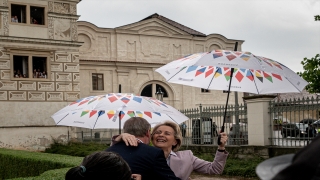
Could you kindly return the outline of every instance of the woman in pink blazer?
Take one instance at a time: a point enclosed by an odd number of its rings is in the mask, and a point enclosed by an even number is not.
[[[153,129],[153,132],[151,136],[151,139],[154,146],[162,149],[167,160],[168,164],[177,177],[181,178],[181,180],[188,180],[191,173],[193,171],[206,174],[220,174],[223,172],[227,157],[228,153],[225,149],[225,145],[228,138],[226,133],[221,133],[221,142],[223,143],[219,146],[215,156],[215,159],[211,162],[200,159],[193,155],[192,150],[178,151],[181,145],[182,141],[182,135],[179,127],[176,123],[169,121],[156,125]],[[114,139],[115,142],[123,140],[127,145],[137,146],[137,142],[136,138],[132,135],[124,133]]]

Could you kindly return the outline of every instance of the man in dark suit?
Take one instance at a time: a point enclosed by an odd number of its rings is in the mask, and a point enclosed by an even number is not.
[[[140,142],[137,147],[133,146],[126,146],[125,142],[121,141],[121,142],[115,144],[106,150],[118,153],[129,165],[133,174],[140,174],[143,180],[179,180],[167,164],[164,154],[162,150],[148,145],[150,141],[151,136],[150,131],[151,126],[145,119],[138,117],[133,117],[126,121],[123,128],[124,132],[136,136],[138,141]]]

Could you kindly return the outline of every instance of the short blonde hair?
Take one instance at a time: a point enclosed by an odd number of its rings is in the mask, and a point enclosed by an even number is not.
[[[159,127],[162,126],[167,126],[171,127],[174,131],[174,137],[177,142],[177,144],[172,146],[172,151],[176,152],[177,151],[178,151],[182,144],[182,135],[179,125],[171,121],[165,121],[163,122],[158,124],[153,128],[152,137],[151,135],[151,140],[153,140],[154,131],[155,133]]]

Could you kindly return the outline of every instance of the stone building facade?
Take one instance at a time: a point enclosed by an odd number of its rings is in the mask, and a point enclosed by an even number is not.
[[[241,45],[245,41],[229,39],[219,34],[214,34],[206,35],[176,22],[158,14],[153,14],[138,22],[115,28],[100,28],[88,22],[78,22],[78,33],[79,41],[84,42],[80,49],[81,96],[83,97],[111,92],[119,92],[119,85],[121,85],[121,92],[133,93],[146,96],[146,95],[155,97],[155,92],[160,87],[165,93],[164,102],[173,106],[178,109],[193,108],[200,104],[205,106],[220,105],[225,105],[226,99],[226,94],[221,91],[208,91],[198,88],[169,83],[158,73],[154,70],[171,61],[193,53],[209,51],[219,49],[233,50],[236,42],[238,42],[238,50],[241,51]],[[98,74],[102,80],[101,89],[93,87],[96,82],[95,78]],[[234,96],[232,93],[230,103],[234,102]],[[242,92],[241,94],[238,102],[242,102]]]
[[[79,17],[77,14],[77,4],[80,0],[71,0],[59,1],[51,0],[47,1],[37,0],[0,0],[0,108],[0,147],[6,147],[20,149],[24,149],[41,150],[50,144],[53,138],[60,139],[66,139],[68,127],[56,127],[54,122],[50,116],[55,112],[70,102],[80,98],[79,50],[82,43],[78,42],[77,21]]]

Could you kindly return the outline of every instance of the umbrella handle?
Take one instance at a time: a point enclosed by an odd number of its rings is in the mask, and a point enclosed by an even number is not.
[[[221,135],[219,133],[218,138],[217,144],[219,145],[223,144],[221,142]],[[220,133],[223,132],[224,132],[224,126],[222,126],[221,129]]]

